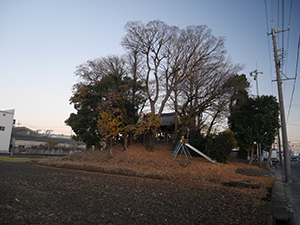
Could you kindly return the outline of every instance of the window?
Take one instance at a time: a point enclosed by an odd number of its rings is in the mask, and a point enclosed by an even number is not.
[[[0,126],[0,131],[5,131],[5,127],[4,126]]]

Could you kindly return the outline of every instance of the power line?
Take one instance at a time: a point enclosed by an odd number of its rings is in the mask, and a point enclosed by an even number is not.
[[[272,78],[273,71],[272,70],[271,55],[271,46],[269,37],[268,40],[268,44],[269,56],[269,60],[270,78],[271,82],[273,79]],[[266,20],[267,30],[269,30],[269,28],[268,21],[269,21],[268,17],[268,13],[267,4],[266,0],[264,0],[265,6],[265,10]],[[269,83],[271,83],[272,96],[273,94],[273,86],[272,82]]]
[[[266,0],[264,0],[265,5],[265,9],[266,19],[267,30],[269,30],[268,22],[269,20],[268,19],[268,15],[267,4]]]
[[[277,5],[277,27],[280,28],[280,0],[278,0]],[[281,35],[278,35],[278,41],[277,45],[279,46],[279,44],[281,40]]]
[[[278,28],[280,25],[280,0],[278,0],[277,12],[278,20]]]
[[[293,4],[293,0],[291,0],[290,3],[289,18],[288,28],[289,26],[290,28],[291,23],[292,9]],[[290,32],[288,32],[287,43],[287,48],[286,53],[287,51],[286,58],[286,65],[287,65],[288,65],[288,58],[289,46]],[[287,74],[287,66],[285,67],[285,74]]]
[[[281,28],[283,31],[284,27],[284,0],[282,0],[282,28]],[[284,31],[282,34],[282,54],[284,54]],[[283,59],[281,60],[283,61]],[[281,63],[283,64],[283,62]]]
[[[269,30],[269,26],[268,23],[269,19],[268,4],[271,4],[271,9],[272,21],[276,20],[278,24],[278,27],[282,26],[282,30],[285,25],[285,21],[288,21],[288,27],[290,27],[291,23],[293,4],[293,0],[290,0],[290,2],[286,4],[284,3],[287,1],[282,0],[278,0],[274,3],[273,1],[269,2],[266,1],[268,0],[264,0],[265,8],[266,22],[267,26],[267,30]],[[278,33],[277,40],[277,45],[281,44],[282,45],[280,49],[281,52],[279,56],[281,56],[280,63],[280,70],[282,74],[286,77],[286,80],[289,80],[286,75],[288,71],[289,46],[290,38],[290,32],[288,32],[287,37],[286,39],[283,32],[280,36]],[[268,38],[269,55],[270,75],[272,81],[272,76],[273,72],[271,60],[271,52],[270,39]],[[277,18],[273,18],[274,14],[276,16],[277,14]],[[271,83],[272,92],[273,94],[273,87]],[[286,12],[285,9],[290,9]]]
[[[290,26],[291,20],[292,10],[293,0],[291,0],[290,5],[290,11],[289,24]]]
[[[271,1],[271,13],[272,21],[274,19],[273,10],[273,1]]]
[[[299,60],[299,56],[300,40],[300,34],[299,36],[298,43],[297,58],[296,63],[295,76],[294,81],[293,88],[290,101],[288,112],[287,120],[289,119],[290,111],[291,111],[291,107],[292,103],[295,90],[297,76],[298,66]]]

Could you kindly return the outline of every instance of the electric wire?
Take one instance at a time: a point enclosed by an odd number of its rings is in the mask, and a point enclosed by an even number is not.
[[[283,64],[284,58],[284,50],[285,52],[284,43],[284,31],[282,34],[282,64],[284,67],[284,62]],[[284,0],[282,0],[282,29],[280,30],[284,30]]]
[[[287,48],[286,53],[287,51],[286,58],[286,65],[287,65],[288,65],[288,58],[289,54],[288,56],[289,48],[290,32],[288,32],[287,41]],[[290,3],[289,18],[288,28],[289,26],[290,28],[291,23],[292,9],[293,4],[293,0],[291,0]],[[285,74],[287,74],[287,66],[285,67]]]
[[[278,0],[277,11],[277,27],[280,28],[280,0]],[[278,41],[277,45],[278,47],[281,39],[280,36],[282,35],[278,35]]]
[[[277,16],[278,18],[277,17],[278,23],[278,28],[280,25],[280,0],[278,0],[277,12]]]
[[[274,19],[273,10],[273,1],[271,1],[271,13],[272,21]]]
[[[300,40],[300,34],[299,36],[298,43],[297,56],[296,67],[295,72],[295,76],[294,81],[293,88],[290,101],[288,112],[287,120],[289,119],[290,111],[291,111],[291,107],[292,103],[295,90],[296,82],[297,78],[298,66],[299,60],[299,56]]]
[[[294,0],[291,0],[290,5],[290,9],[289,13],[290,11],[289,22],[289,26],[291,22],[292,9],[293,1]]]
[[[270,42],[270,38],[268,36],[268,43],[269,57],[269,61],[270,73],[271,87],[272,95],[274,95],[273,92],[272,73],[273,75],[272,67],[271,52]],[[265,6],[266,23],[267,27],[267,31],[269,32],[269,28],[268,21],[269,21],[268,16],[267,1],[265,0],[264,0]]]
[[[267,4],[266,0],[264,0],[265,5],[265,9],[266,21],[267,29],[269,32],[268,19],[268,15]]]
[[[284,75],[284,68],[287,68],[286,63],[286,52],[284,39],[285,35],[285,32],[282,32],[281,35],[282,35],[281,42],[281,71]],[[285,26],[284,19],[285,12],[284,14],[284,0],[281,0],[282,3],[281,8],[281,30],[284,30]]]

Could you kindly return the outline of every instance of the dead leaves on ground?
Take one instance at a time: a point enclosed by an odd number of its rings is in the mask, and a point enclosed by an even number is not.
[[[169,180],[173,182],[183,182],[189,185],[216,186],[231,188],[245,194],[250,195],[257,199],[264,199],[269,193],[273,183],[273,177],[271,177],[269,171],[259,167],[237,162],[229,162],[228,164],[218,163],[211,163],[200,157],[188,159],[183,155],[178,155],[176,158],[172,157],[172,150],[170,146],[157,146],[156,150],[152,152],[148,152],[143,145],[135,145],[130,147],[127,151],[122,151],[122,146],[115,146],[111,156],[108,151],[87,151],[72,155],[59,159],[44,161],[41,163],[49,165],[54,165],[60,167],[92,171],[134,176],[156,178]]]

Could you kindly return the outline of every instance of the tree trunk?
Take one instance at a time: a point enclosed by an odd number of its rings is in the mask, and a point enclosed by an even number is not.
[[[154,151],[155,143],[156,135],[157,131],[157,127],[151,127],[150,129],[148,142],[147,146],[147,150],[150,151]]]
[[[130,132],[129,135],[128,146],[132,145],[133,143],[133,132]]]
[[[124,144],[123,148],[124,150],[128,150],[128,134],[126,134],[128,133],[124,134],[124,141],[123,146]]]
[[[263,159],[263,150],[262,152],[261,144],[259,144],[260,158],[260,162],[262,165],[264,160]]]
[[[252,144],[251,151],[251,157],[249,163],[250,164],[252,164],[253,160],[254,151],[254,147]]]
[[[174,90],[174,96],[175,94],[174,99],[175,97],[174,101],[175,115],[175,125],[174,130],[175,128],[174,133],[175,131],[174,135],[175,143],[177,142],[177,138],[178,122],[178,96],[177,83]]]
[[[271,159],[272,153],[272,145],[269,150],[268,158],[267,159],[266,168],[268,168],[269,170],[270,166]]]
[[[107,139],[106,140],[106,148],[108,149],[109,148],[111,156],[112,154],[112,144],[113,142],[111,138]]]
[[[177,133],[178,129],[178,115],[179,114],[175,113],[175,121],[174,132],[173,130],[174,134],[174,140],[171,141],[174,143],[178,142],[177,141],[178,135],[178,131]]]
[[[207,135],[209,135],[210,134],[215,121],[217,118],[217,117],[220,112],[221,111],[217,111],[214,116],[207,131]]]

